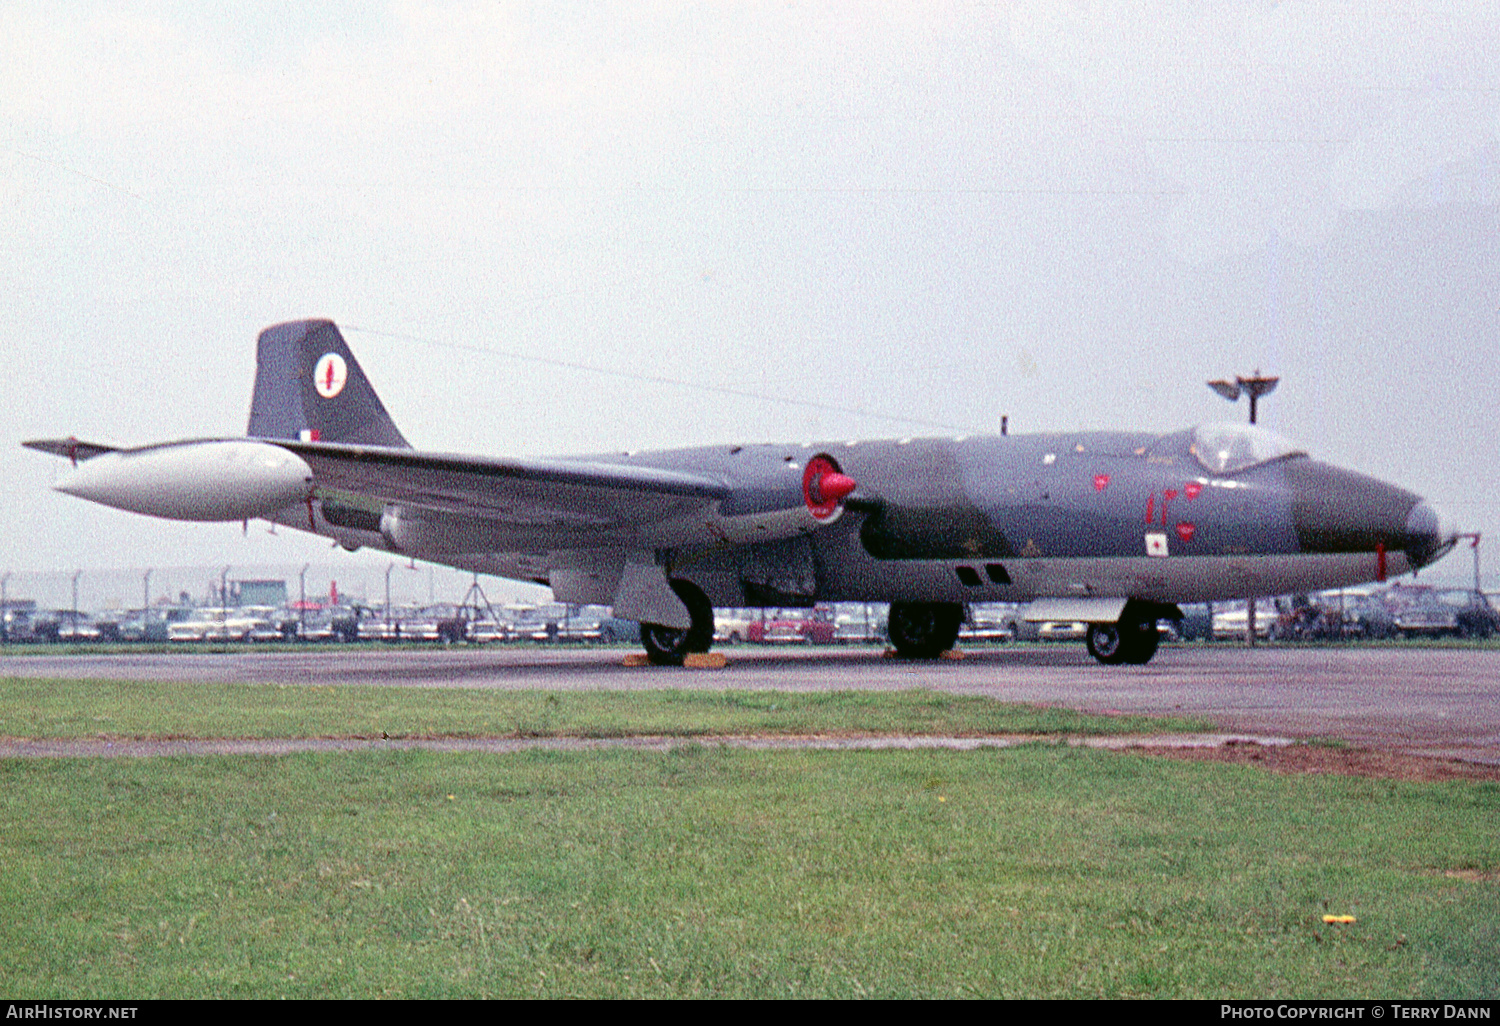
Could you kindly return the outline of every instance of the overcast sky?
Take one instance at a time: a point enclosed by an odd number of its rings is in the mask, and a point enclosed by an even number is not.
[[[309,536],[148,520],[50,492],[63,463],[18,447],[23,438],[69,436],[128,444],[245,431],[258,330],[280,320],[327,315],[338,322],[405,435],[419,447],[486,454],[561,454],[737,441],[995,431],[1006,413],[1015,432],[1117,427],[1162,430],[1246,415],[1205,388],[1206,379],[1260,371],[1283,377],[1261,420],[1324,458],[1418,490],[1491,539],[1485,570],[1500,569],[1496,371],[1500,307],[1500,15],[1493,3],[643,4],[27,3],[0,4],[0,479],[0,572],[317,562],[385,570],[390,557],[338,556]],[[1465,552],[1440,567],[1458,581],[1472,572]]]

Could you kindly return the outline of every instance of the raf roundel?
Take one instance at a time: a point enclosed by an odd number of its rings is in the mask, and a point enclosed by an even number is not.
[[[326,353],[318,360],[313,373],[314,382],[317,392],[324,398],[334,398],[341,392],[347,379],[347,365],[344,359],[336,353]]]

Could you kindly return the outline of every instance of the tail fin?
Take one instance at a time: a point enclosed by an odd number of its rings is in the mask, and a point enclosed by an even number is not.
[[[258,438],[315,440],[403,448],[410,447],[391,419],[335,325],[329,320],[306,320],[275,325],[261,332],[258,342],[258,366],[247,435]]]

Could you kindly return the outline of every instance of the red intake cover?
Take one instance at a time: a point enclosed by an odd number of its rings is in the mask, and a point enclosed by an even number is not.
[[[841,472],[836,462],[828,455],[818,455],[809,460],[804,471],[803,482],[804,500],[809,510],[816,519],[825,520],[833,516],[842,500],[856,488],[856,482]]]

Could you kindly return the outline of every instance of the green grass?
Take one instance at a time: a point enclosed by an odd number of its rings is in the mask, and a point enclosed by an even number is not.
[[[151,683],[0,678],[0,736],[35,738],[159,738],[378,737],[383,731],[393,737],[713,735],[717,734],[849,732],[931,734],[1112,734],[1213,729],[1206,721],[1084,714],[1059,708],[1003,704],[987,699],[928,691],[815,693],[669,690],[560,692],[354,686]]]
[[[973,752],[752,752],[691,746],[669,752],[531,752],[504,756],[397,751],[230,758],[2,760],[0,775],[0,991],[32,997],[725,997],[1491,997],[1500,993],[1500,786],[1271,775],[1241,767],[1189,764],[1051,745]],[[1324,912],[1355,914],[1352,926],[1323,925]]]
[[[754,752],[689,745],[666,753],[617,750],[486,755],[383,750],[249,757],[0,760],[0,992],[36,997],[627,996],[732,997],[1492,997],[1500,993],[1500,787],[1489,783],[1416,784],[1334,777],[1297,777],[1037,744],[1003,751]],[[924,691],[817,693],[684,691],[573,692],[0,680],[0,735],[43,738],[450,736],[698,736],[745,733],[1073,734],[1205,729],[1206,723],[1094,716]],[[1355,914],[1352,926],[1323,925],[1324,912]]]

